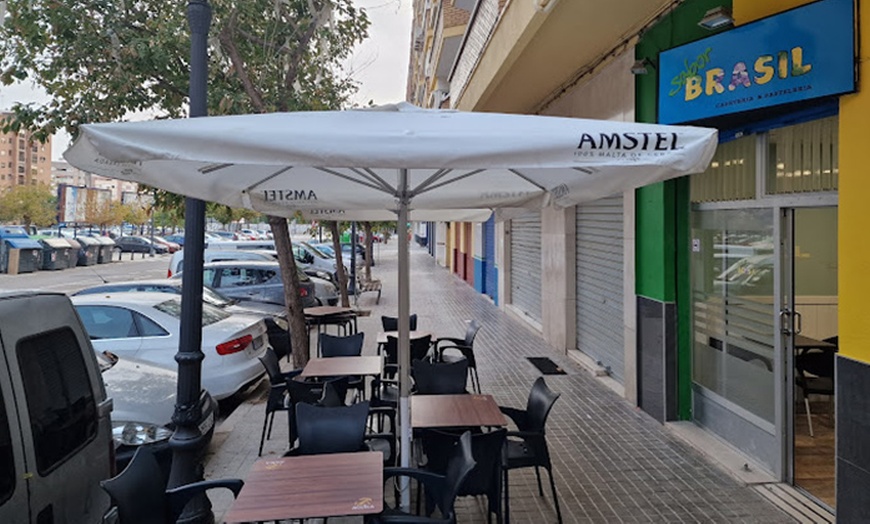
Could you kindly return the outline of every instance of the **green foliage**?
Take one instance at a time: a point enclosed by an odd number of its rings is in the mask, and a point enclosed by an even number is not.
[[[206,211],[206,216],[216,220],[225,226],[233,222],[236,222],[242,219],[249,223],[258,221],[261,215],[255,211],[247,209],[232,208],[225,205],[214,203],[208,203]]]
[[[15,105],[12,118],[2,126],[6,130],[32,129],[37,139],[43,139],[64,128],[74,137],[80,123],[123,120],[136,112],[148,111],[164,117],[183,117],[188,96],[189,40],[185,3],[159,0],[79,0],[68,2],[53,0],[7,0],[7,20],[0,28],[0,83],[7,85],[19,81],[29,81],[45,89],[52,100],[42,105]],[[212,0],[213,15],[211,28],[209,76],[209,114],[338,109],[347,102],[357,86],[339,66],[355,46],[367,36],[369,21],[364,11],[354,8],[352,0]]]
[[[0,193],[0,221],[18,223],[25,225],[50,226],[56,222],[57,208],[56,198],[48,186],[44,184],[37,185],[23,185],[15,186],[4,192]]]

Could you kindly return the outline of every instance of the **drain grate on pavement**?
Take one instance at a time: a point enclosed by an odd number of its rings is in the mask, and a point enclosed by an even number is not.
[[[566,373],[564,370],[548,357],[526,357],[543,375],[565,375]]]

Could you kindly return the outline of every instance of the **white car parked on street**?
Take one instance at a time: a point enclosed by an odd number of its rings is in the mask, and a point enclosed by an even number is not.
[[[120,358],[128,357],[171,369],[177,366],[174,358],[178,350],[181,304],[180,297],[161,293],[118,293],[108,294],[82,295],[70,297],[87,331],[95,350],[116,353]],[[202,386],[217,400],[229,397],[261,376],[265,370],[258,359],[269,346],[266,326],[261,317],[245,314],[232,314],[203,303],[202,324]]]

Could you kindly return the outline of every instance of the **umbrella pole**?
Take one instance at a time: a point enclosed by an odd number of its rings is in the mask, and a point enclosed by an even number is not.
[[[400,398],[401,466],[410,467],[412,429],[410,423],[410,331],[409,258],[409,242],[407,231],[409,197],[408,192],[408,169],[401,169],[399,179],[399,204],[397,230],[399,241],[399,249],[398,264],[399,268],[398,281],[399,294],[398,301],[398,334],[400,385]],[[410,484],[407,477],[402,477],[401,482],[401,508],[406,511],[410,509]]]

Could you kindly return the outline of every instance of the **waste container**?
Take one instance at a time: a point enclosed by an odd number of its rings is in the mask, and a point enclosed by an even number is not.
[[[91,237],[99,242],[98,257],[98,263],[102,264],[112,262],[113,252],[117,245],[114,240],[106,236]]]
[[[30,238],[22,226],[1,226],[0,231],[0,272],[20,273],[37,271],[41,265],[41,260],[42,245],[37,241]],[[9,267],[11,263],[18,267]],[[13,255],[13,250],[17,250]]]
[[[42,264],[41,269],[52,270],[60,270],[70,268],[70,256],[77,257],[77,249],[74,253],[70,243],[65,238],[44,238],[39,241],[42,245]]]
[[[78,264],[78,259],[82,250],[82,246],[76,239],[70,238],[65,238],[66,242],[68,242],[70,246],[70,253],[68,263],[68,268],[75,268]]]
[[[80,236],[75,238],[82,247],[79,251],[78,262],[78,266],[88,266],[97,264],[98,262],[100,246],[100,242],[93,237]]]

